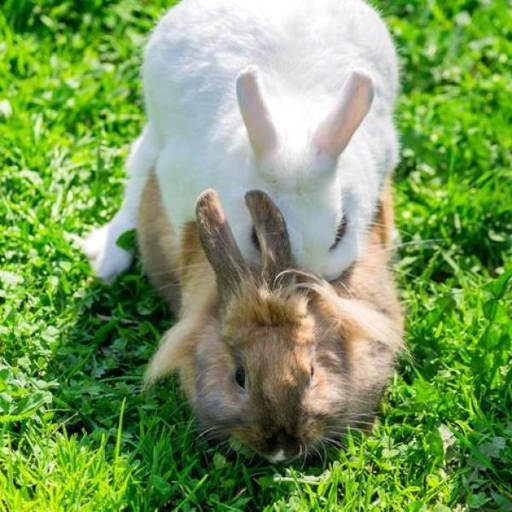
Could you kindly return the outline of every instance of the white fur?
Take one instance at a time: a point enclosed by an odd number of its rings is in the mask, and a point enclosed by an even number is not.
[[[273,455],[268,457],[269,461],[272,463],[276,463],[285,461],[287,458],[284,451],[281,449]]]
[[[121,209],[112,220],[106,225],[92,231],[85,240],[81,241],[80,245],[88,258],[94,271],[99,278],[107,283],[111,283],[118,275],[130,266],[132,259],[132,253],[125,250],[118,246],[116,242],[121,235],[125,232],[134,229],[135,225],[133,220],[129,218],[126,212]]]
[[[154,166],[162,192],[164,207],[178,233],[184,224],[195,219],[195,202],[200,193],[209,187],[218,191],[238,245],[246,259],[258,260],[258,253],[251,243],[251,221],[244,203],[244,193],[254,188],[267,192],[283,213],[289,230],[293,254],[298,265],[333,280],[358,257],[385,178],[396,164],[398,145],[393,119],[393,109],[398,84],[397,59],[389,33],[376,11],[361,0],[184,0],[163,17],[152,35],[147,48],[143,70],[144,86],[150,137],[142,137],[136,152],[148,158],[135,158],[122,209],[134,212],[149,168]],[[340,155],[319,143],[314,134],[324,136],[340,104],[351,104],[341,96],[349,78],[356,68],[371,80],[373,99],[369,112],[361,123],[348,119],[355,126],[348,134],[337,128]],[[335,249],[330,250],[343,215],[348,221],[346,235]],[[363,106],[354,109],[353,117],[359,115]],[[264,133],[275,126],[275,134]],[[342,141],[350,141],[343,151]],[[139,146],[151,145],[149,151]]]

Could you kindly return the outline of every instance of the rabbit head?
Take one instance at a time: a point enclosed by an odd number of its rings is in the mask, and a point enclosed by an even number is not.
[[[347,425],[358,428],[369,425],[401,344],[400,330],[389,317],[364,300],[345,297],[327,282],[294,269],[289,237],[283,215],[266,194],[260,191],[247,192],[246,201],[254,226],[261,255],[261,265],[251,265],[243,260],[215,191],[206,191],[197,201],[197,235],[213,274],[208,277],[216,282],[208,304],[203,310],[192,314],[182,311],[181,319],[166,335],[149,368],[150,381],[171,370],[178,370],[181,383],[202,428],[208,436],[221,439],[233,436],[272,462],[289,461],[317,450],[322,443],[331,441],[337,443]],[[198,301],[203,299],[203,291],[198,293]]]
[[[275,201],[286,220],[293,254],[300,265],[330,280],[339,276],[359,255],[373,210],[375,200],[354,187],[366,186],[346,173],[358,173],[357,165],[365,165],[365,156],[344,151],[370,109],[374,93],[373,78],[363,70],[352,70],[341,89],[337,103],[331,106],[331,111],[318,123],[310,119],[314,126],[310,127],[292,111],[294,104],[287,108],[285,102],[271,102],[275,94],[267,96],[260,71],[256,66],[250,66],[239,75],[236,86],[239,107],[254,156],[256,171],[262,187]],[[368,204],[360,204],[362,199],[368,196]],[[270,89],[273,82],[266,76]]]

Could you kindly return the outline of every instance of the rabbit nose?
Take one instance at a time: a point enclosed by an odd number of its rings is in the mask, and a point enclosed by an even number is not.
[[[269,453],[268,457],[270,461],[274,463],[277,462],[289,461],[297,457],[300,453],[300,444],[296,437],[289,434],[283,429],[282,429],[275,434],[272,435],[268,441]]]

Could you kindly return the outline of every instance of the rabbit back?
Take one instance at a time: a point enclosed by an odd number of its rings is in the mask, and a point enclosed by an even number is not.
[[[398,74],[394,47],[386,27],[376,12],[361,0],[295,0],[292,5],[285,0],[217,0],[184,0],[164,16],[152,35],[146,52],[143,76],[148,111],[163,139],[174,134],[174,130],[196,129],[194,133],[218,133],[218,122],[232,115],[241,129],[233,84],[241,70],[256,63],[268,79],[269,100],[272,111],[278,111],[282,102],[292,102],[302,114],[307,113],[312,122],[318,121],[339,91],[350,70],[357,67],[365,69],[374,75],[381,113],[391,114],[398,84]]]
[[[243,202],[244,192],[253,189],[263,190],[273,198],[286,217],[297,261],[300,265],[333,279],[351,263],[362,246],[361,239],[371,219],[386,176],[396,163],[398,143],[392,115],[398,83],[397,61],[392,41],[385,25],[375,10],[361,0],[297,0],[291,4],[283,0],[217,0],[184,0],[164,16],[155,30],[147,47],[143,72],[147,113],[160,147],[155,170],[162,189],[164,206],[178,232],[194,218],[195,199],[206,188],[215,188],[220,195],[240,248],[247,259],[256,261],[258,253],[251,243],[251,223]],[[311,133],[331,108],[351,71],[360,67],[372,75],[376,87],[373,107],[338,162],[339,171],[331,183],[312,179],[318,165],[311,153]],[[276,162],[258,162],[252,152],[237,102],[235,83],[241,71],[255,63],[260,69],[269,109],[283,137],[286,149]],[[327,253],[343,214],[342,202],[354,214],[344,248],[347,254],[330,263]]]

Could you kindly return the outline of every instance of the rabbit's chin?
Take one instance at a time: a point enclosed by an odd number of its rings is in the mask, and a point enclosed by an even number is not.
[[[246,444],[249,448],[265,459],[272,463],[284,463],[289,464],[298,459],[304,458],[308,452],[306,445],[301,440],[285,434],[279,434],[269,439],[262,439],[257,443]]]
[[[251,459],[255,455],[273,464],[277,464],[281,463],[288,464],[307,459],[312,452],[305,448],[300,449],[297,453],[291,455],[286,452],[284,448],[279,448],[271,452],[263,452],[258,450],[256,446],[249,445],[243,442],[236,435],[232,435],[228,438],[227,443],[232,451]]]
[[[306,459],[308,455],[308,451],[304,448],[299,449],[294,452],[286,451],[285,448],[280,447],[271,452],[265,452],[261,451],[255,446],[243,443],[237,436],[233,435],[229,438],[228,445],[236,447],[236,452],[245,454],[249,457],[255,454],[273,464],[283,463],[290,464],[299,460]]]

